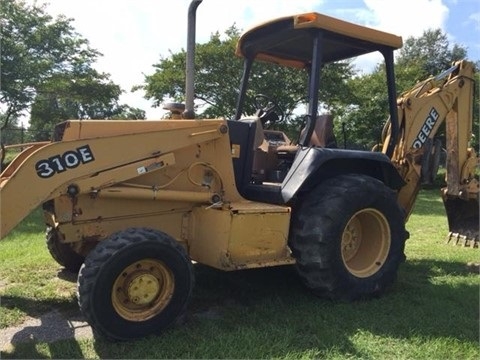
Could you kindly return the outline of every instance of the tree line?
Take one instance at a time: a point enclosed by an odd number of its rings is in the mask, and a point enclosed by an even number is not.
[[[28,140],[48,140],[55,124],[68,119],[145,119],[145,110],[118,103],[123,90],[110,79],[110,74],[98,72],[93,66],[102,53],[90,47],[88,40],[75,31],[71,19],[61,16],[54,18],[47,13],[46,5],[27,5],[23,0],[2,0],[1,12],[2,42],[1,60],[0,121],[3,142],[10,142],[7,129],[20,129],[19,119],[28,109],[29,119]],[[382,63],[378,63],[370,73],[363,73],[352,60],[326,65],[322,75],[319,99],[324,111],[334,114],[336,136],[351,147],[368,149],[379,140],[388,112]],[[234,25],[222,33],[218,32],[211,34],[209,41],[196,46],[196,67],[195,90],[197,116],[202,118],[233,117],[243,61],[234,55],[241,30]],[[466,58],[467,49],[458,44],[451,44],[441,29],[428,29],[419,37],[405,38],[403,47],[397,51],[396,62],[397,92],[402,92],[409,89],[416,83],[449,68],[454,61]],[[302,118],[299,112],[306,96],[306,73],[286,68],[273,67],[257,62],[255,73],[262,73],[251,84],[246,109],[250,115],[255,112],[254,94],[265,94],[274,99],[284,111],[286,120],[277,126],[292,138],[297,136]],[[133,87],[130,91],[145,90],[145,98],[152,100],[157,107],[168,101],[183,102],[185,91],[185,49],[161,57],[153,67],[153,73],[145,76],[144,83]],[[478,134],[479,101],[476,93],[474,115],[474,134]],[[473,144],[478,148],[478,138],[473,138]],[[478,84],[479,73],[475,77]]]
[[[55,124],[67,119],[120,119],[124,118],[145,119],[145,111],[118,102],[123,90],[110,79],[110,74],[100,72],[94,69],[93,65],[102,54],[97,50],[90,47],[88,40],[77,33],[72,25],[73,20],[62,16],[54,18],[47,13],[46,4],[38,5],[29,5],[23,0],[1,0],[1,50],[0,129],[3,133],[2,141],[11,133],[13,138],[17,132],[11,130],[22,126],[19,119],[27,112],[29,113],[29,133],[33,136],[32,140],[48,140]]]

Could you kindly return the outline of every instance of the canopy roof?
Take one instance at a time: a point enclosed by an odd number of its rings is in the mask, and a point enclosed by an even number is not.
[[[396,49],[402,47],[402,38],[398,36],[341,20],[317,13],[305,13],[297,15],[279,18],[259,25],[247,31],[241,36],[237,45],[236,54],[242,57],[256,57],[256,59],[280,64],[285,66],[298,67],[302,68],[310,65],[312,60],[313,42],[314,34],[318,31],[323,31],[322,52],[322,62],[327,63],[347,59],[387,48]]]

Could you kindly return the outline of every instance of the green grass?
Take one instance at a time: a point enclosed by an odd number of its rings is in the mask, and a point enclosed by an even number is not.
[[[397,282],[382,298],[348,304],[331,302],[314,298],[300,283],[292,267],[288,266],[226,273],[202,266],[196,266],[196,285],[186,316],[175,327],[159,336],[154,336],[134,342],[120,343],[109,343],[99,339],[58,341],[54,343],[31,343],[19,344],[1,355],[2,358],[168,358],[197,359],[201,358],[358,359],[480,359],[479,340],[479,293],[480,277],[466,265],[471,262],[480,262],[480,250],[444,244],[448,228],[438,189],[422,189],[407,227],[411,235],[406,246],[407,261],[401,267]],[[40,212],[35,212],[0,244],[0,293],[1,297],[0,326],[4,327],[21,323],[26,315],[35,316],[56,309],[66,314],[67,318],[78,316],[74,281],[51,259],[45,246]]]
[[[21,151],[18,149],[8,149],[10,150],[6,150],[4,160],[5,163],[8,163],[14,159]]]

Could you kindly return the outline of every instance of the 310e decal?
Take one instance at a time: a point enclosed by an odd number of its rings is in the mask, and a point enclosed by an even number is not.
[[[38,176],[42,178],[48,178],[58,173],[61,173],[69,169],[77,168],[81,164],[85,164],[91,162],[95,160],[94,156],[89,146],[85,145],[74,150],[70,150],[60,155],[56,155],[51,157],[47,159],[41,160],[36,163],[35,168]]]

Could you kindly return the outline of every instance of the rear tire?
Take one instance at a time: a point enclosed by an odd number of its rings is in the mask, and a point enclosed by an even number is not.
[[[184,249],[178,242],[163,232],[144,228],[131,228],[112,235],[98,245],[87,257],[78,277],[78,294],[80,309],[96,334],[112,340],[130,340],[161,332],[168,327],[185,311],[194,283],[193,266]]]
[[[336,300],[353,300],[378,296],[395,281],[399,264],[405,259],[404,250],[406,237],[404,212],[398,204],[395,192],[376,179],[365,175],[352,174],[337,176],[322,183],[306,196],[295,211],[292,222],[289,244],[296,259],[296,269],[303,282],[315,295]]]
[[[46,241],[47,247],[51,255],[56,262],[62,266],[67,270],[73,273],[78,273],[79,270],[84,261],[84,256],[77,253],[73,250],[70,244],[61,242],[59,238],[59,234],[55,229],[51,227],[47,227],[46,234]]]

